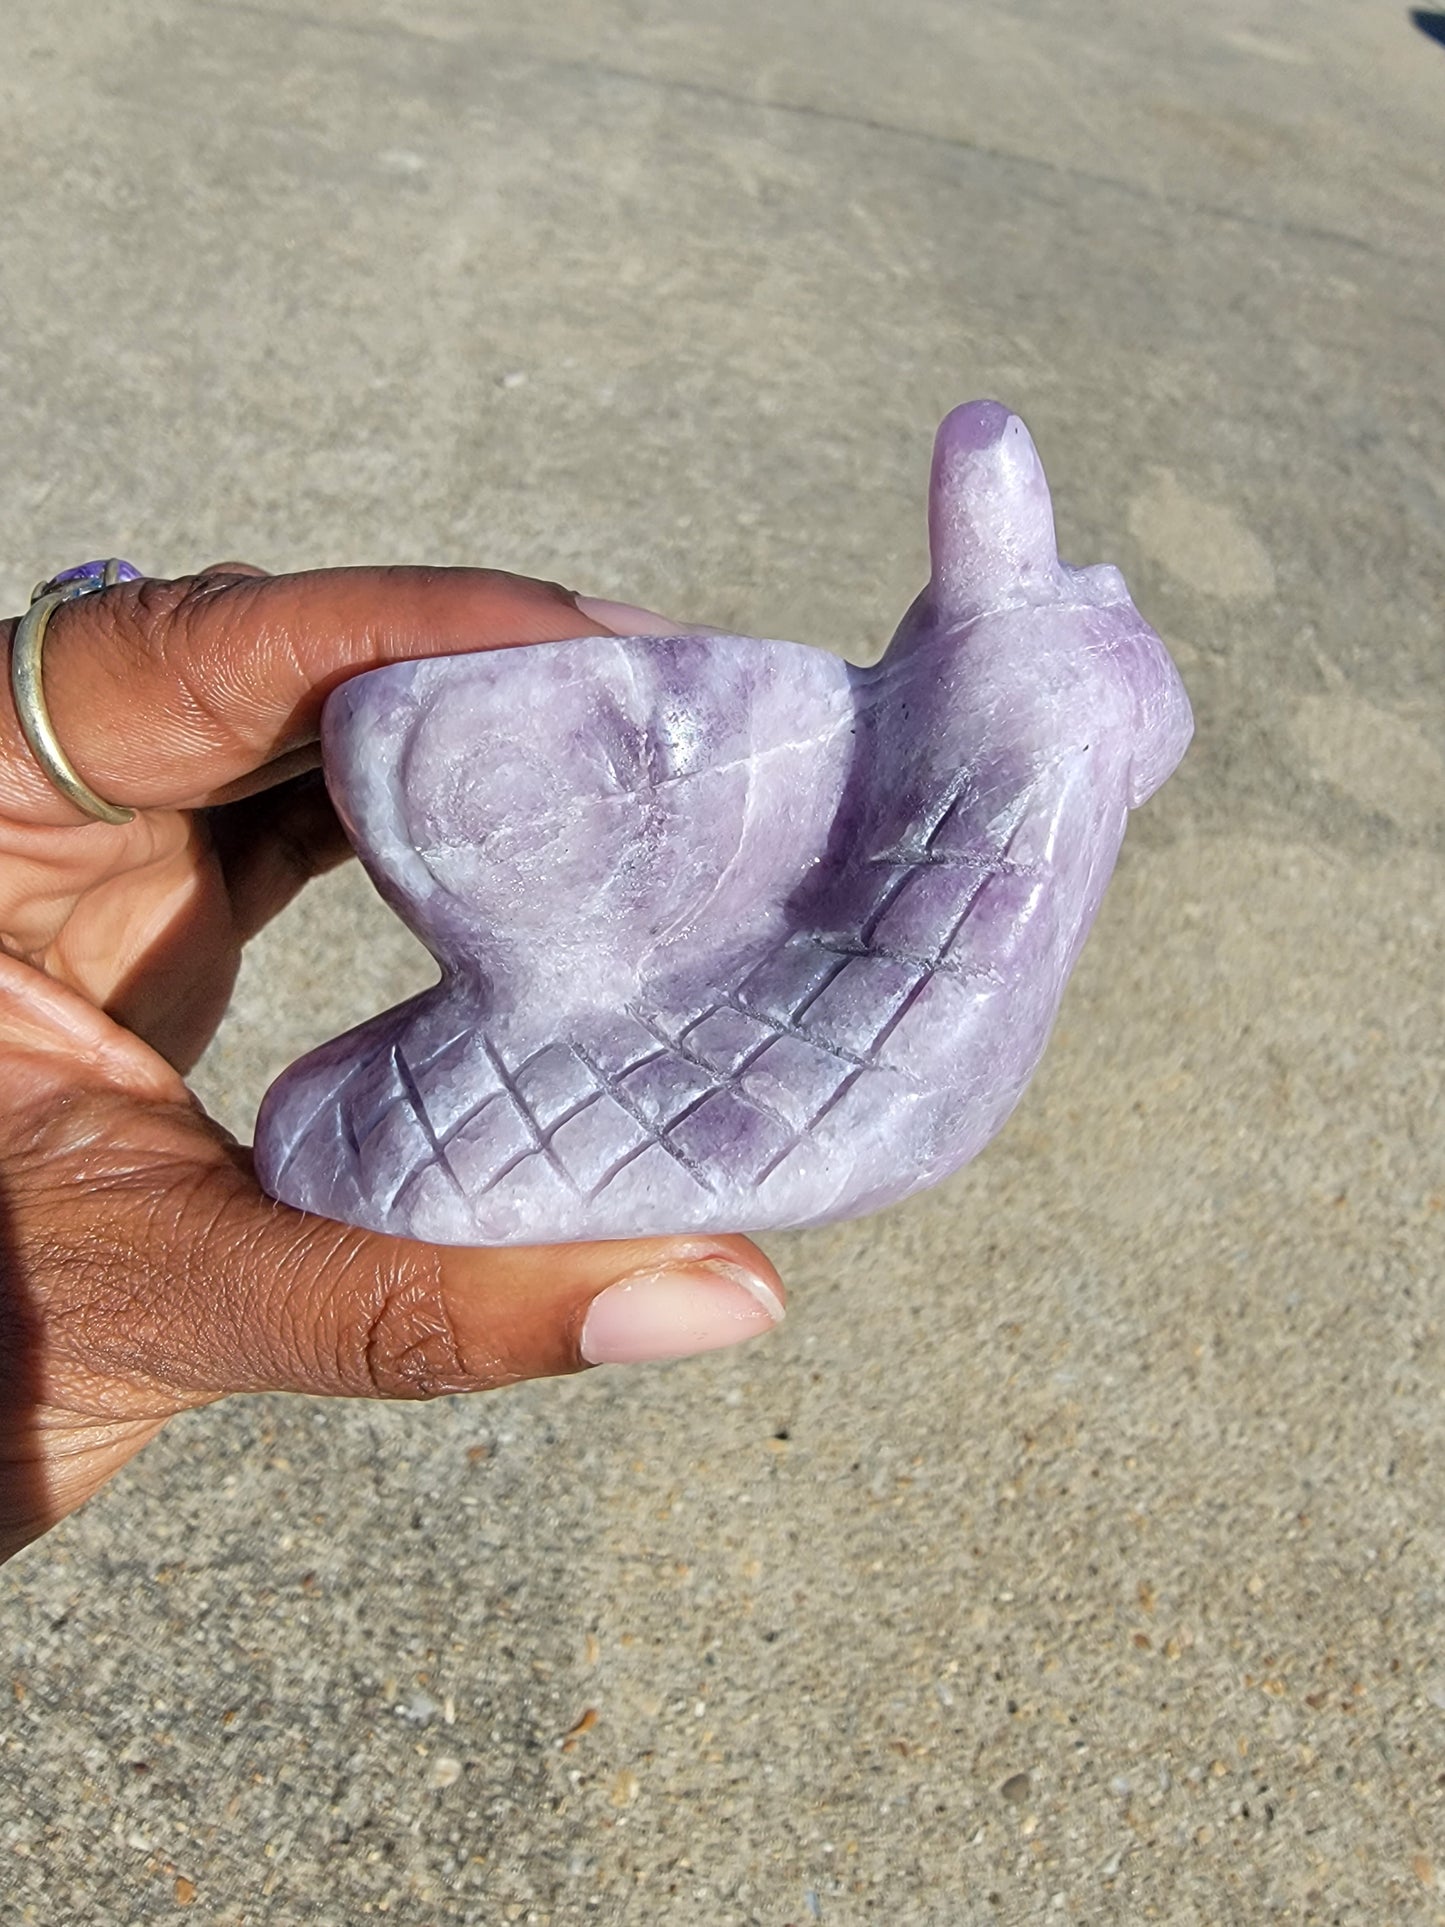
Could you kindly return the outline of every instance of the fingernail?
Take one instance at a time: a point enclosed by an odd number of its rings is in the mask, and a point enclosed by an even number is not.
[[[642,1274],[619,1281],[599,1294],[588,1310],[580,1341],[581,1356],[589,1364],[632,1363],[677,1358],[719,1349],[756,1337],[782,1322],[785,1310],[773,1291],[758,1278],[734,1264],[713,1262],[676,1270]]]
[[[575,595],[573,599],[578,609],[586,616],[611,632],[621,635],[681,635],[710,632],[704,627],[679,621],[632,605]]]

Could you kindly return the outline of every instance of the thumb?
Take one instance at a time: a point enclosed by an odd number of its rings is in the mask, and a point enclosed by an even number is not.
[[[744,1239],[659,1239],[514,1251],[444,1250],[365,1234],[270,1203],[256,1187],[247,1155],[183,1101],[123,1095],[97,1062],[54,1103],[20,1106],[0,1122],[0,1335],[0,1559],[85,1501],[175,1413],[232,1392],[273,1390],[418,1399],[497,1386],[594,1364],[669,1358],[730,1344],[768,1330],[783,1316],[775,1272]],[[15,1045],[0,1051],[9,1093],[36,1095],[53,1077],[54,1053]]]
[[[775,1269],[757,1248],[741,1237],[705,1235],[507,1249],[440,1248],[355,1229],[275,1203],[257,1187],[249,1157],[188,1103],[138,1102],[111,1089],[48,1107],[9,1174],[9,1206],[20,1246],[35,1258],[26,1282],[47,1337],[43,1379],[74,1376],[147,1390],[150,1410],[178,1409],[233,1392],[281,1390],[327,1395],[423,1398],[493,1387],[593,1365],[673,1358],[729,1345],[768,1331],[783,1318],[782,1288]]]
[[[502,1250],[437,1248],[338,1228],[266,1202],[245,1213],[250,1222],[231,1288],[246,1314],[214,1335],[224,1389],[278,1389],[324,1394],[419,1398],[486,1389],[590,1366],[672,1359],[729,1346],[769,1331],[785,1316],[778,1276],[760,1252],[742,1238],[655,1239]]]

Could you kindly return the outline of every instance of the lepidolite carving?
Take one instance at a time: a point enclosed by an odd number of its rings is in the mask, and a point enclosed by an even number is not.
[[[1063,989],[1112,870],[1127,817],[1177,765],[1192,732],[1189,704],[1169,657],[1111,567],[1069,568],[1057,560],[1048,485],[1024,424],[996,403],[958,408],[938,431],[930,503],[932,577],[879,664],[862,669],[812,647],[719,634],[601,638],[405,663],[357,676],[330,696],[322,723],[325,769],[342,818],[374,881],[440,961],[440,984],[303,1058],[272,1086],[258,1125],[257,1166],[268,1191],[291,1204],[385,1232],[451,1243],[497,1244],[808,1224],[872,1210],[939,1180],[972,1158],[1005,1121],[1041,1056]]]

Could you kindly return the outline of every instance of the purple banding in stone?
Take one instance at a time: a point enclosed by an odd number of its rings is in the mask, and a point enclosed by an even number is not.
[[[438,986],[309,1054],[271,1087],[257,1125],[257,1173],[284,1202],[379,1231],[446,1243],[506,1244],[810,1224],[874,1209],[946,1177],[998,1131],[1034,1070],[1116,858],[1129,808],[1144,802],[1181,760],[1193,723],[1179,675],[1112,567],[1069,568],[1057,559],[1049,491],[1028,430],[1001,405],[976,402],[949,415],[937,436],[930,504],[933,575],[879,664],[861,669],[813,647],[720,634],[598,638],[401,663],[354,677],[329,697],[322,724],[326,775],[347,831],[380,890],[439,959]]]

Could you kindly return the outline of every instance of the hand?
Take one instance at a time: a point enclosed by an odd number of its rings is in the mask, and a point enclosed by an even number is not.
[[[776,1272],[746,1240],[715,1236],[501,1251],[440,1249],[375,1236],[289,1210],[259,1192],[249,1154],[204,1114],[182,1081],[224,1013],[245,941],[347,848],[317,772],[316,730],[325,694],[351,674],[402,658],[596,633],[601,626],[555,586],[474,570],[341,570],[274,578],[232,565],[187,580],[126,583],[57,609],[44,647],[47,706],[73,765],[102,797],[137,807],[134,821],[114,827],[83,819],[36,767],[5,695],[0,715],[0,1556],[39,1534],[85,1500],[175,1413],[245,1389],[414,1398],[497,1386],[595,1363],[681,1355],[755,1335],[782,1316]]]

